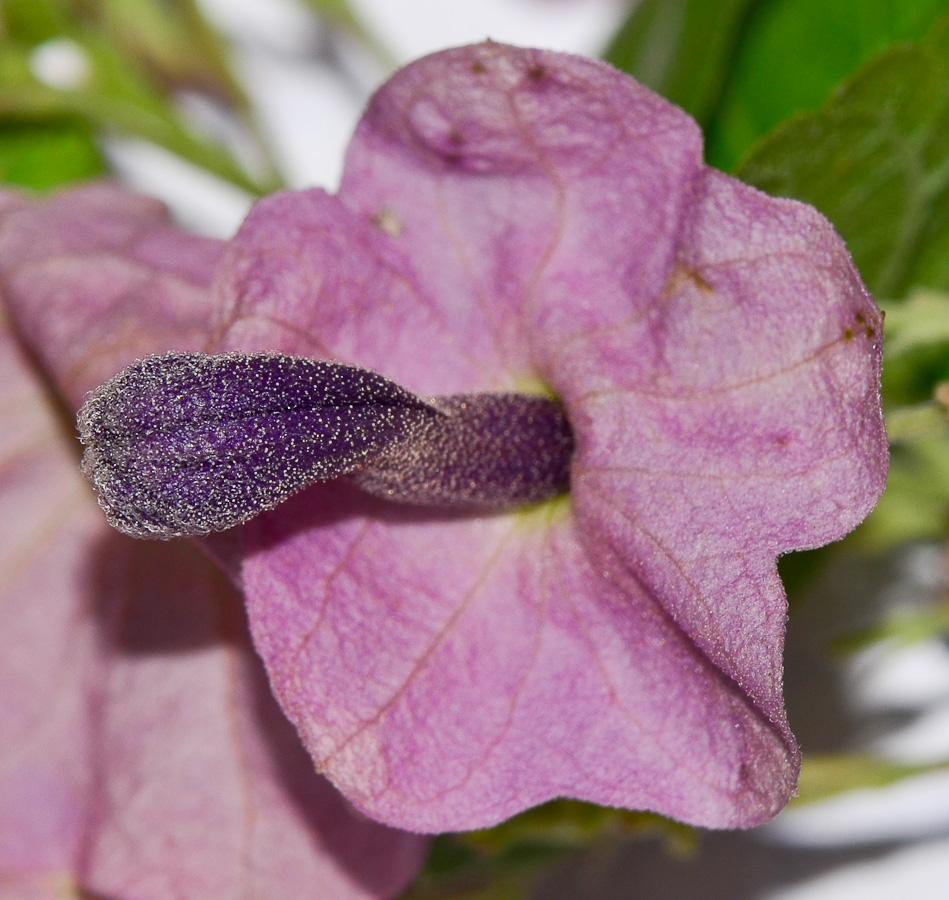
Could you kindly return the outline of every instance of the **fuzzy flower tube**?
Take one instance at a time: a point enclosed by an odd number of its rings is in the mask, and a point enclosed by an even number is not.
[[[204,540],[243,592],[253,639],[274,694],[316,765],[360,810],[382,823],[429,832],[489,826],[529,806],[560,796],[659,812],[696,825],[745,828],[773,817],[794,790],[800,758],[783,709],[781,660],[787,602],[775,568],[779,554],[837,540],[863,519],[883,490],[888,456],[879,399],[882,321],[832,226],[809,206],[768,197],[702,164],[700,131],[690,117],[611,68],[591,60],[488,43],[435,54],[400,71],[374,96],[352,141],[339,193],[284,192],[257,203],[216,267],[207,316],[182,338],[163,334],[142,307],[93,354],[62,322],[86,315],[63,297],[59,313],[25,282],[11,304],[19,329],[74,409],[100,383],[82,417],[88,472],[109,518],[134,535],[205,534],[242,523]],[[163,431],[180,396],[198,412]],[[205,468],[232,474],[193,485]],[[181,392],[176,377],[205,385]]]

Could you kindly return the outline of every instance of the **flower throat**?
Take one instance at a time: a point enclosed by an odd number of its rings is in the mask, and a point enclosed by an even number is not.
[[[421,399],[376,373],[355,367],[274,353],[171,353],[145,358],[122,371],[92,393],[78,415],[80,438],[85,448],[82,465],[112,526],[135,537],[167,538],[206,534],[238,525],[314,483],[344,477],[367,493],[397,502],[442,509],[499,510],[550,499],[568,490],[573,438],[562,404],[546,397],[517,394],[471,394]]]

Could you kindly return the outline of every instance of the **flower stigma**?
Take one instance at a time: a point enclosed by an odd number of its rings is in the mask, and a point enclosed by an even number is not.
[[[275,506],[309,485],[345,476],[360,489],[387,500],[426,507],[482,511],[506,509],[549,500],[568,491],[573,437],[563,406],[555,399],[537,395],[476,393],[421,399],[380,375],[357,367],[268,352],[208,354],[171,352],[137,361],[92,392],[79,414],[78,425],[84,452],[82,470],[95,487],[100,505],[112,526],[131,536],[164,539],[205,534],[234,527]]]

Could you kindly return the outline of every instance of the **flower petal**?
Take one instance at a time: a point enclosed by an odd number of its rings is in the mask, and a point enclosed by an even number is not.
[[[554,379],[549,360],[561,342],[578,331],[627,316],[629,305],[646,304],[662,286],[674,262],[675,242],[691,182],[700,173],[701,143],[696,124],[671,105],[603,64],[579,58],[488,43],[435,54],[402,70],[372,100],[349,150],[339,200],[317,192],[277,195],[256,205],[236,238],[217,283],[226,312],[223,349],[276,349],[349,361],[384,373],[417,394],[516,389],[525,381]],[[542,273],[547,285],[542,299],[536,285]],[[611,291],[597,290],[608,274]]]
[[[840,243],[823,218],[800,206],[772,200],[700,167],[698,130],[686,116],[604,64],[488,44],[434,55],[399,72],[372,101],[351,147],[339,201],[321,194],[282,195],[258,205],[227,254],[216,285],[226,309],[220,348],[309,351],[378,370],[416,391],[509,389],[521,380],[547,382],[565,402],[578,443],[571,500],[514,516],[458,517],[388,507],[337,484],[314,488],[245,527],[244,581],[253,636],[279,699],[317,761],[361,808],[384,821],[424,830],[482,827],[543,799],[562,795],[658,811],[704,826],[749,826],[774,815],[792,792],[799,760],[779,696],[785,602],[774,564],[778,553],[839,537],[865,514],[882,488],[886,450],[878,404],[879,320]]]
[[[469,390],[486,376],[480,374],[481,360],[468,352],[452,333],[441,308],[424,293],[406,255],[379,229],[351,212],[336,198],[317,190],[273,195],[255,204],[227,251],[213,286],[222,311],[213,350],[271,350],[345,362],[359,359],[362,367],[385,373],[414,393],[454,393]],[[406,371],[406,362],[424,358],[430,362],[421,378]]]
[[[701,135],[695,123],[680,110],[603,63],[545,51],[523,50],[489,42],[432,55],[400,71],[371,101],[349,149],[339,198],[365,219],[387,223],[395,244],[411,256],[416,282],[444,316],[452,334],[486,369],[507,373],[506,388],[523,379],[542,379],[559,391],[565,373],[552,365],[561,344],[577,333],[609,324],[650,302],[661,289],[674,262],[675,242],[694,179],[701,173]],[[394,362],[393,378],[421,377],[419,359]]]
[[[242,569],[255,641],[269,666],[273,687],[322,768],[360,808],[383,820],[422,830],[464,829],[489,825],[528,806],[565,794],[605,804],[654,809],[694,822],[719,826],[752,824],[774,815],[793,787],[797,759],[785,736],[772,728],[647,595],[631,573],[615,565],[608,577],[592,565],[567,518],[546,526],[517,516],[440,520],[347,495],[345,487],[326,487],[248,525],[256,546]]]
[[[884,490],[888,450],[879,402],[882,320],[831,225],[809,206],[770,198],[721,174],[709,172],[679,250],[679,266],[646,314],[575,343],[569,353],[600,362],[596,372],[588,362],[567,403],[580,441],[573,471],[573,495],[580,528],[593,555],[636,559],[636,571],[655,599],[697,644],[782,730],[781,659],[786,603],[773,571],[777,554],[838,540],[864,518]]]

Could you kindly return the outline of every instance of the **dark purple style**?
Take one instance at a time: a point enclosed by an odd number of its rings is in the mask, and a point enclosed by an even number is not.
[[[362,368],[272,353],[172,353],[148,357],[128,367],[95,391],[79,413],[80,437],[86,448],[82,468],[94,485],[111,525],[131,536],[163,538],[204,534],[233,527],[274,506],[308,485],[350,473],[363,490],[396,501],[429,506],[500,508],[547,499],[567,489],[572,437],[561,405],[545,398],[516,395],[469,395],[424,401],[384,377]]]

